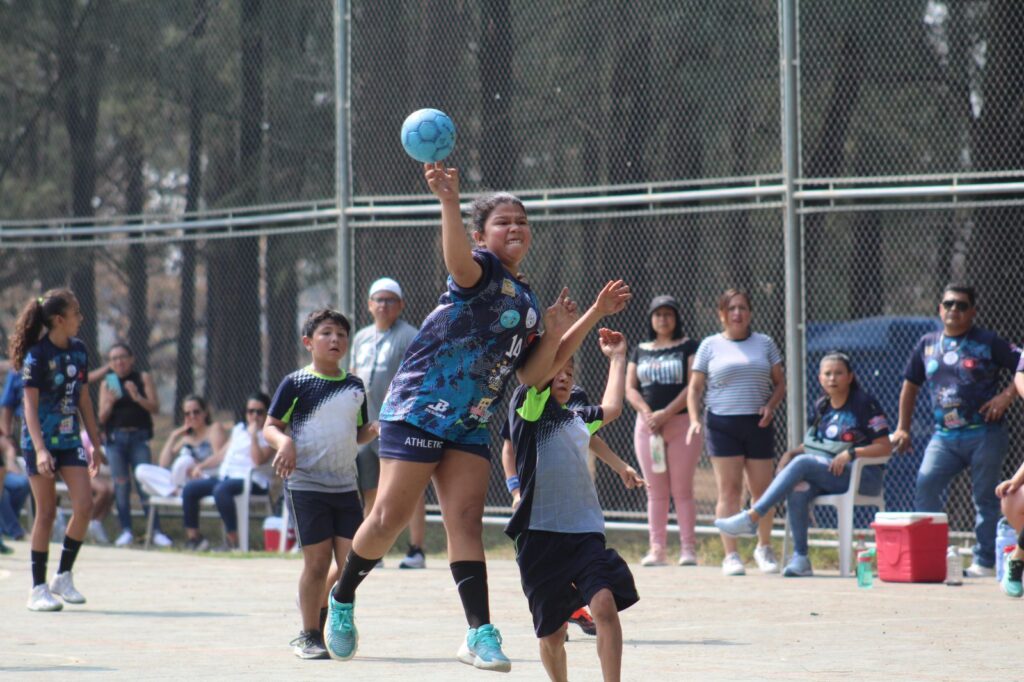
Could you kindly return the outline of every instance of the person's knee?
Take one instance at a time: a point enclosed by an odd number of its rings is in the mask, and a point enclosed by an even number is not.
[[[50,506],[39,505],[36,510],[36,523],[45,526],[52,526],[55,522],[57,513],[56,505]]]
[[[315,550],[306,552],[304,556],[304,565],[303,572],[306,578],[318,580],[321,582],[325,582],[332,563],[332,553],[327,545],[323,549],[318,546]]]
[[[364,521],[371,531],[378,535],[390,537],[398,535],[408,522],[408,515],[405,511],[383,500],[379,500],[374,503],[369,515]]]
[[[450,511],[446,509],[444,515],[444,523],[446,531],[449,537],[472,538],[480,538],[483,532],[482,515],[483,511],[482,507],[474,504],[467,504]]]
[[[606,588],[604,588],[594,595],[589,604],[592,616],[600,628],[600,623],[611,623],[618,619],[618,612],[612,592]]]
[[[539,638],[539,644],[542,649],[551,652],[564,648],[564,643],[568,624],[564,624],[554,632],[548,635]]]

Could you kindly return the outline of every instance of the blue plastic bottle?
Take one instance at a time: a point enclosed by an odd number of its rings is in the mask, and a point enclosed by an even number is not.
[[[1006,548],[1015,546],[1017,542],[1017,533],[1008,522],[1005,517],[1001,517],[997,525],[995,555],[996,553],[996,576],[997,582],[1002,581],[1002,575],[1005,569],[1005,558],[1007,553]]]

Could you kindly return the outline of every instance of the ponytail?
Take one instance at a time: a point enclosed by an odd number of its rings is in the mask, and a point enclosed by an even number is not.
[[[68,288],[50,289],[42,296],[31,300],[23,308],[19,314],[15,324],[15,329],[9,343],[9,356],[15,369],[20,371],[29,349],[38,342],[42,335],[44,327],[50,329],[53,317],[64,314],[75,298],[73,292]]]

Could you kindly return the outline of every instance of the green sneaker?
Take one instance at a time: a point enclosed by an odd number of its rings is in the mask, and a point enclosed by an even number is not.
[[[1015,598],[1020,598],[1024,593],[1024,585],[1022,585],[1022,574],[1024,574],[1024,560],[1013,559],[1011,555],[1007,555],[1004,573],[1001,583],[1001,587],[1004,593],[1009,596]]]
[[[502,672],[509,672],[511,668],[511,663],[501,650],[501,634],[492,624],[485,624],[476,629],[470,628],[465,639],[462,644],[457,655],[458,660],[479,669]]]
[[[345,661],[352,659],[356,653],[358,642],[358,631],[354,623],[354,604],[350,603],[344,604],[337,601],[330,595],[325,640],[328,652],[331,658],[336,660]]]

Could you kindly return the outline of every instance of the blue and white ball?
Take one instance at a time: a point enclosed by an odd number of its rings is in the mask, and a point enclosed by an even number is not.
[[[414,112],[407,117],[403,124],[401,134],[403,147],[408,155],[423,163],[437,162],[446,158],[454,148],[456,133],[455,127],[450,117],[437,109],[425,108]]]

